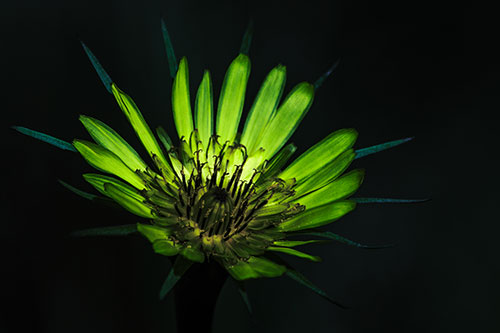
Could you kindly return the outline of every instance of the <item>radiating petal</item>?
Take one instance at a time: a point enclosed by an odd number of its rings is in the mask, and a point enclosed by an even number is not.
[[[109,176],[98,174],[90,173],[86,173],[88,174],[83,174],[84,179],[98,190],[101,194],[107,195],[104,186],[107,182],[108,183],[112,184],[118,187],[124,192],[128,195],[138,200],[143,200],[144,198],[136,189],[119,180]]]
[[[141,178],[123,163],[123,162],[120,158],[110,151],[100,146],[90,142],[82,140],[74,140],[73,143],[74,146],[91,166],[101,171],[115,175],[123,179],[136,188],[143,189],[145,186]]]
[[[154,225],[139,223],[137,223],[137,230],[143,235],[152,243],[157,242],[155,241],[167,240],[171,233],[169,229],[164,228]]]
[[[203,145],[207,146],[210,138],[213,134],[213,98],[212,85],[209,71],[205,71],[203,78],[198,90],[196,98],[195,107],[195,126],[198,130],[200,139],[202,140]]]
[[[297,195],[302,195],[318,189],[324,186],[333,181],[345,171],[354,159],[355,155],[353,149],[349,149],[327,164],[322,168],[318,170],[308,178],[298,184],[295,188]]]
[[[357,132],[353,129],[342,129],[332,133],[301,155],[285,170],[278,176],[283,179],[295,178],[298,182],[307,178],[313,174],[318,170],[334,159],[346,150],[352,147],[357,137]]]
[[[156,156],[168,169],[168,164],[164,155],[159,145],[150,128],[144,119],[140,111],[132,99],[122,91],[114,84],[112,84],[112,92],[120,107],[128,119],[142,143],[151,157]],[[172,173],[171,169],[167,172]]]
[[[241,140],[241,144],[245,146],[250,156],[258,147],[256,145],[258,144],[268,122],[269,122],[278,106],[284,88],[286,77],[286,67],[278,64],[267,76],[263,83],[253,104],[246,121]]]
[[[319,227],[330,223],[338,219],[353,210],[355,209],[356,203],[352,201],[347,200],[345,201],[340,201],[330,204],[311,209],[307,209],[302,213],[295,216],[281,224],[277,228],[278,230],[287,232],[307,229]]]
[[[247,83],[250,72],[250,59],[245,54],[239,54],[236,58],[230,65],[225,76],[219,100],[216,124],[216,134],[220,136],[220,141],[223,145],[227,141],[233,141],[236,136],[243,108]]]
[[[276,252],[280,252],[298,257],[316,262],[320,262],[321,258],[320,257],[311,255],[294,249],[283,247],[272,247],[272,246],[267,248],[267,250]]]
[[[274,241],[273,244],[278,246],[287,247],[292,247],[304,245],[308,244],[319,243],[329,242],[325,240],[311,240],[303,241],[285,240],[281,240],[279,241]]]
[[[364,170],[360,169],[356,169],[346,174],[338,179],[319,189],[295,200],[295,202],[299,202],[301,205],[305,205],[307,210],[316,207],[338,200],[346,198],[353,194],[358,189],[362,182],[364,177]]]
[[[310,83],[302,82],[295,87],[288,95],[282,104],[275,113],[273,117],[264,130],[263,135],[260,141],[256,146],[264,148],[266,152],[265,155],[266,159],[271,158],[286,142],[294,132],[312,104],[314,93],[314,88]]]
[[[138,154],[122,137],[106,124],[94,118],[81,115],[79,119],[86,128],[89,133],[95,141],[97,143],[115,154],[132,170],[145,170],[147,167]]]
[[[190,98],[189,83],[189,76],[188,65],[186,57],[183,57],[180,62],[173,84],[172,91],[172,104],[174,119],[179,138],[183,137],[187,140],[189,140],[190,135],[193,130],[193,123]]]
[[[286,267],[278,264],[266,258],[260,257],[251,256],[247,261],[240,261],[235,265],[226,265],[226,268],[233,278],[240,281],[252,278],[267,277],[276,277],[281,275],[286,272]]]
[[[174,245],[173,241],[167,240],[158,240],[153,243],[153,249],[156,253],[167,256],[173,256],[179,254],[179,247]]]
[[[156,217],[152,214],[150,207],[146,205],[141,201],[137,200],[135,197],[129,196],[127,192],[116,186],[114,184],[106,183],[104,186],[106,194],[117,202],[123,207],[130,212],[136,215],[146,218],[152,218]]]

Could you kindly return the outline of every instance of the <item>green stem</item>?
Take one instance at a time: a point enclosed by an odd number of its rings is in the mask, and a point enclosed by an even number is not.
[[[193,265],[183,276],[179,281],[174,288],[174,298],[176,311],[177,333],[195,332],[200,331],[201,326],[204,333],[208,333],[212,332],[213,317],[216,304],[218,297],[227,277],[227,273],[217,262],[198,264]]]

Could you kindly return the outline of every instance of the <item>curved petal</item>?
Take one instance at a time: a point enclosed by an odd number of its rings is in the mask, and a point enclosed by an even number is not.
[[[189,87],[189,77],[188,66],[186,57],[183,57],[180,61],[176,76],[173,83],[172,94],[172,105],[175,125],[180,139],[182,136],[187,140],[193,130],[193,125]]]
[[[233,265],[225,265],[226,269],[234,279],[239,280],[244,280],[252,278],[269,277],[275,277],[280,276],[286,272],[286,267],[278,264],[266,258],[260,257],[251,256],[247,261],[240,260],[237,264]]]
[[[129,196],[129,194],[121,188],[110,183],[105,183],[104,187],[106,194],[118,203],[127,210],[132,213],[139,216],[146,218],[152,218],[156,217],[151,213],[151,208],[146,205],[142,203],[142,201],[136,199],[135,197]]]
[[[199,86],[196,98],[195,107],[195,126],[198,130],[200,138],[204,146],[208,145],[209,140],[213,133],[213,100],[212,85],[209,71],[205,71],[202,81]]]
[[[286,98],[264,130],[262,138],[255,146],[265,148],[265,158],[268,159],[272,157],[286,142],[294,132],[309,109],[312,103],[314,95],[314,88],[310,83],[302,82],[297,85],[289,94]]]
[[[99,170],[104,172],[116,175],[129,183],[137,189],[144,189],[145,185],[140,177],[124,164],[122,160],[116,155],[110,151],[100,146],[90,142],[82,140],[74,140],[73,145],[80,153],[90,165]]]
[[[147,167],[138,154],[122,137],[106,124],[94,118],[81,115],[79,119],[85,127],[95,142],[117,155],[127,166],[133,170],[145,170]]]
[[[232,142],[236,136],[243,108],[247,83],[250,72],[250,60],[248,56],[240,53],[230,65],[226,73],[223,84],[219,100],[216,125],[216,134],[220,136],[220,141],[223,145],[227,141]]]

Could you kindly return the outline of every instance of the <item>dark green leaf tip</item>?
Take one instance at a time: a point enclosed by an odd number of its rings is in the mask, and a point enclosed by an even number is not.
[[[100,79],[109,93],[112,93],[112,89],[111,87],[113,82],[98,60],[89,48],[81,41],[81,44],[84,50],[92,64],[98,75]]]
[[[243,54],[248,55],[249,53],[250,48],[254,29],[254,26],[253,19],[250,19],[249,21],[243,37],[242,42],[240,49],[240,53]]]
[[[317,90],[331,74],[338,66],[340,62],[340,57],[326,72],[315,81],[314,86],[315,90]]]
[[[309,232],[301,232],[292,234],[295,236],[309,236],[320,237],[339,242],[343,244],[365,249],[381,249],[390,248],[395,246],[395,244],[370,245],[365,245],[358,242],[353,241],[337,234],[330,232],[322,232],[320,231],[316,232],[313,231]]]
[[[43,133],[19,126],[12,126],[13,129],[23,134],[44,142],[59,148],[65,150],[76,152],[77,151],[72,144],[62,140]]]
[[[175,261],[174,265],[169,272],[160,290],[159,295],[159,300],[163,300],[166,296],[173,288],[175,285],[181,278],[184,274],[191,266],[193,262],[187,259],[180,255],[178,255]]]
[[[175,55],[174,50],[168,31],[165,23],[163,19],[161,19],[161,26],[162,34],[166,51],[170,74],[172,78],[175,78],[177,72],[178,66],[177,59]]]
[[[91,200],[93,200],[98,197],[97,196],[93,194],[85,192],[74,187],[63,181],[58,179],[58,182],[62,185],[67,189],[76,194],[86,199]]]
[[[289,268],[286,272],[285,274],[290,278],[303,285],[322,297],[329,301],[331,303],[343,309],[348,309],[348,307],[334,300],[325,292],[321,289],[315,285],[303,275],[299,272],[293,269]]]
[[[127,225],[113,226],[96,228],[86,229],[72,232],[70,235],[74,237],[102,236],[125,236],[137,232],[137,224],[129,224]]]
[[[430,201],[430,199],[429,198],[419,199],[404,199],[382,198],[350,198],[353,200],[357,203],[362,204],[383,203],[407,204],[416,203],[420,203]]]
[[[254,314],[252,308],[244,282],[240,281],[236,281],[237,285],[238,291],[250,315]]]
[[[373,146],[356,150],[355,153],[356,154],[355,159],[356,159],[370,155],[376,153],[392,148],[407,142],[415,138],[413,137],[409,137],[407,138],[401,139],[388,142]]]

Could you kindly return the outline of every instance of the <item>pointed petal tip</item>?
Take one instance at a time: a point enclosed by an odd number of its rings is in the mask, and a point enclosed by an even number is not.
[[[326,72],[317,79],[314,84],[314,87],[316,90],[321,87],[325,80],[333,73],[340,63],[340,58],[339,58],[328,68]]]
[[[240,49],[240,53],[243,54],[248,55],[250,48],[253,34],[254,26],[254,22],[252,18],[250,18],[246,29],[243,37],[242,42]]]
[[[91,62],[101,81],[109,93],[112,93],[111,88],[112,80],[93,53],[86,45],[83,41],[79,40],[87,56]]]

